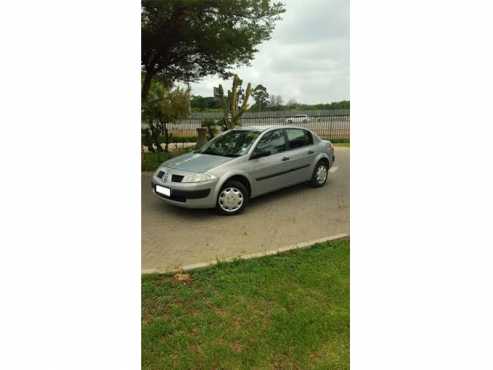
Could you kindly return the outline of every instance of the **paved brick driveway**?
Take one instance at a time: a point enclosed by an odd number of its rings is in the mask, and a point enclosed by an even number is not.
[[[297,243],[349,232],[349,148],[336,147],[336,171],[330,173],[326,186],[316,189],[303,185],[299,185],[257,198],[252,200],[243,214],[231,217],[216,215],[215,210],[192,210],[169,206],[155,197],[150,189],[151,173],[142,173],[142,268],[144,272],[157,271],[166,271],[185,265],[270,250]]]

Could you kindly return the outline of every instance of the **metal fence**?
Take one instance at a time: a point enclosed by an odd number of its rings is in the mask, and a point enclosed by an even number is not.
[[[312,130],[322,137],[330,139],[349,139],[350,133],[350,110],[319,110],[317,111],[283,111],[261,112],[248,112],[243,115],[240,121],[242,127],[253,126],[274,126],[293,125],[307,128]],[[197,136],[197,130],[205,119],[214,120],[220,120],[223,116],[222,112],[193,112],[189,119],[183,120],[168,126],[171,132],[175,136],[179,136],[192,137]]]

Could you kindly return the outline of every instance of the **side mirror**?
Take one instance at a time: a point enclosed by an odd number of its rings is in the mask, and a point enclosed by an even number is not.
[[[251,159],[255,159],[268,156],[271,155],[270,151],[266,150],[255,150],[252,154],[250,158]]]

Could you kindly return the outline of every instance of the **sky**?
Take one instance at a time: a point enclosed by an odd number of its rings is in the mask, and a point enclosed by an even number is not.
[[[245,84],[251,81],[253,87],[260,83],[265,86],[269,94],[282,96],[284,103],[293,98],[299,103],[314,104],[345,100],[349,100],[349,0],[284,0],[286,11],[277,23],[271,39],[261,44],[250,66],[241,67],[235,70]],[[225,81],[213,75],[191,85],[193,95],[212,96],[214,87],[222,83],[225,90],[231,89],[231,81]]]

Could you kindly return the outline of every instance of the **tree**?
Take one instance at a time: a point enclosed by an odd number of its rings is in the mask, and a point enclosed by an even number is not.
[[[142,87],[142,101],[147,98],[152,80],[157,77],[171,84],[175,81],[191,82],[209,74],[219,74],[223,77],[231,77],[230,69],[238,65],[249,64],[257,50],[256,46],[269,38],[276,22],[285,9],[282,3],[271,0],[142,0],[141,13],[141,34],[142,42],[141,63],[144,76]]]
[[[214,97],[203,97],[199,95],[195,95],[191,97],[191,107],[193,110],[204,111],[210,109],[219,109],[222,107],[221,106],[218,100]]]
[[[350,101],[341,101],[339,102],[334,102],[330,104],[330,108],[328,109],[350,109]]]
[[[266,88],[262,85],[260,84],[255,87],[255,88],[252,95],[255,100],[255,107],[254,105],[255,110],[260,111],[264,110],[267,106],[269,102],[269,95]]]
[[[148,147],[150,151],[155,151],[153,146],[156,145],[156,150],[161,152],[160,139],[161,135],[164,135],[165,143],[165,147],[164,151],[168,152],[168,146],[171,136],[168,129],[168,124],[187,117],[189,114],[190,107],[189,103],[190,99],[190,89],[176,88],[172,90],[166,84],[159,81],[152,81],[149,91],[149,97],[142,106],[142,115],[143,121],[149,125],[147,132],[143,132],[143,138],[144,142]]]
[[[283,100],[281,95],[272,95],[270,101],[270,106],[273,107],[279,107],[283,105]]]
[[[235,73],[233,80],[232,89],[228,90],[227,97],[224,96],[224,91],[222,85],[219,85],[218,89],[219,93],[219,97],[224,111],[224,117],[221,123],[224,129],[227,130],[239,125],[242,114],[248,110],[248,102],[252,90],[249,82],[245,91],[242,87],[243,81]]]

